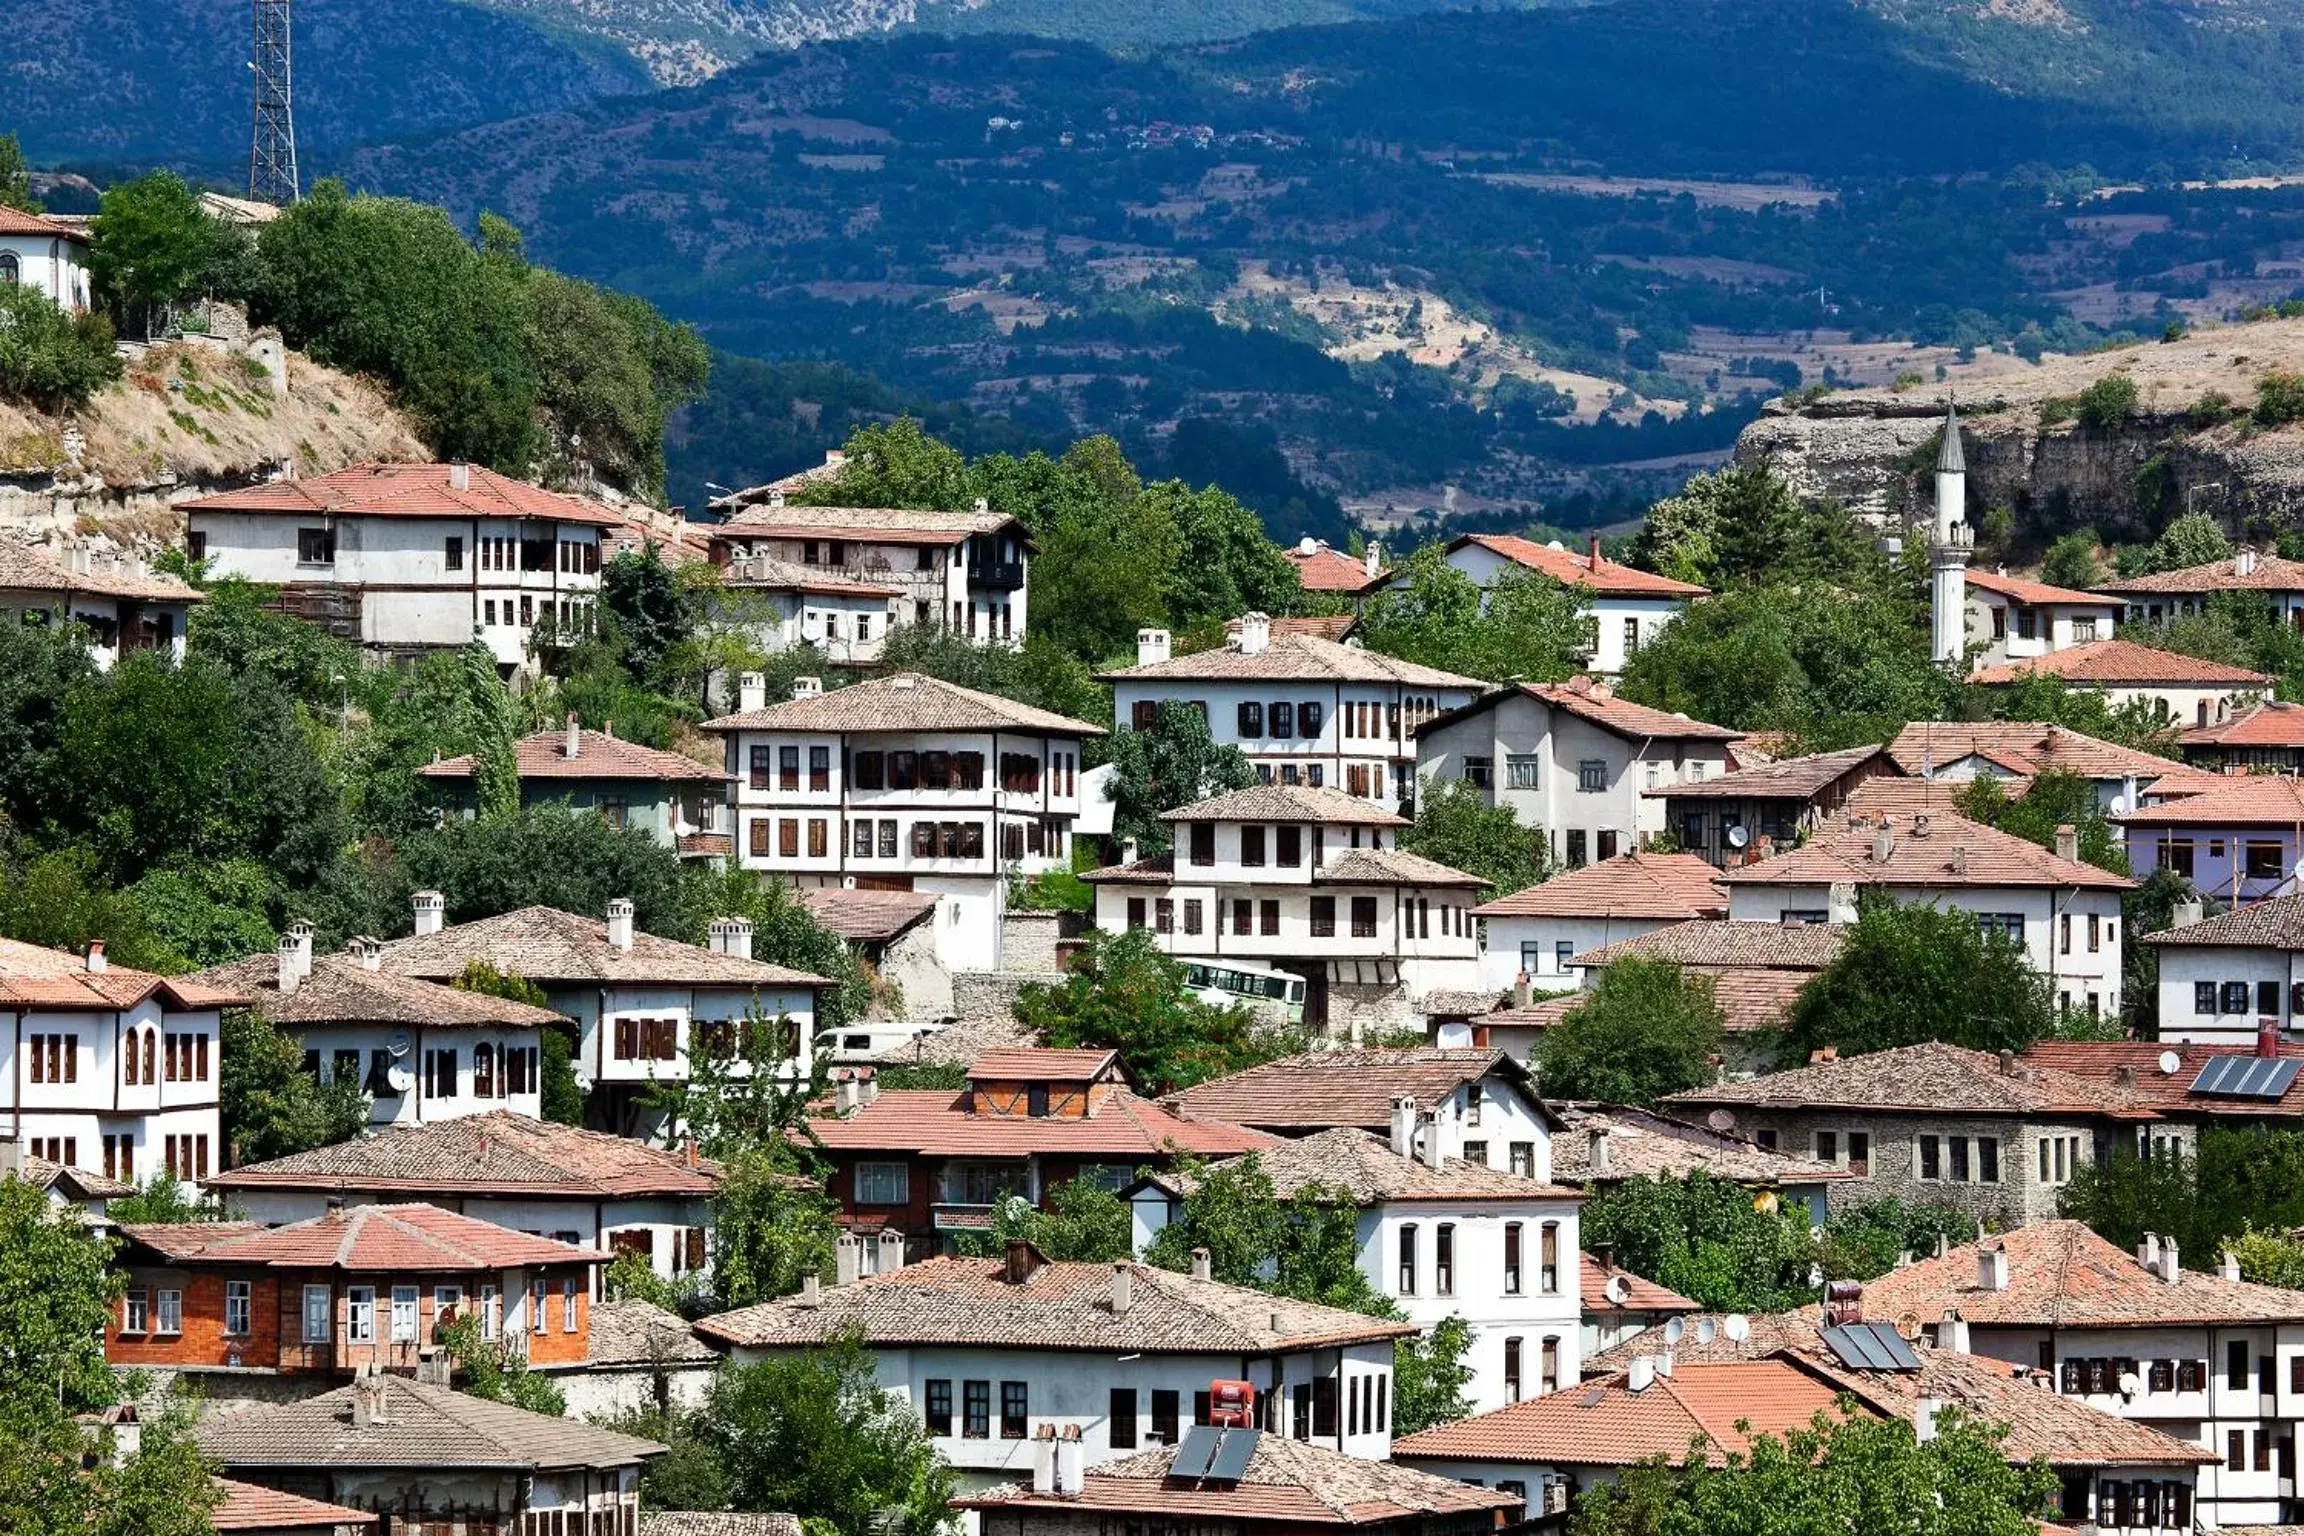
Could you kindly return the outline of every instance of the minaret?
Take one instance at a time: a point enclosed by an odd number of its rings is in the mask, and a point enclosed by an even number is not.
[[[1935,477],[1935,512],[1928,548],[1931,571],[1932,623],[1932,658],[1939,663],[1960,661],[1967,642],[1966,570],[1973,554],[1974,532],[1965,520],[1965,465],[1956,410],[1948,403]]]

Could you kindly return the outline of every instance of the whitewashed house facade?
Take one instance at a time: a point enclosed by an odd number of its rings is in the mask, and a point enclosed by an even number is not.
[[[2158,1039],[2212,1045],[2244,1055],[2254,1054],[2267,1031],[2283,1042],[2304,1038],[2304,895],[2284,895],[2242,906],[2204,920],[2199,902],[2178,903],[2170,929],[2137,938],[2158,952]]]
[[[74,627],[98,668],[108,671],[125,653],[154,650],[179,663],[184,657],[191,607],[204,599],[198,591],[174,577],[155,574],[127,557],[101,557],[86,549],[49,551],[0,538],[0,622]]]
[[[793,699],[769,704],[757,674],[744,679],[738,712],[705,724],[726,742],[737,863],[799,887],[830,886],[933,892],[941,898],[938,948],[950,970],[999,969],[1008,878],[1070,867],[1074,825],[1085,809],[1080,750],[1102,728],[910,672],[822,692],[807,678]]]
[[[1449,544],[1446,561],[1486,591],[1502,571],[1517,570],[1537,574],[1585,592],[1589,641],[1584,664],[1595,675],[1619,675],[1630,657],[1677,617],[1690,601],[1708,595],[1706,589],[1612,561],[1602,556],[1598,534],[1591,536],[1586,554],[1574,554],[1557,543],[1541,544],[1513,535],[1467,534]]]
[[[25,286],[42,294],[69,314],[85,313],[91,303],[90,246],[86,233],[56,220],[10,207],[0,207],[0,286]]]

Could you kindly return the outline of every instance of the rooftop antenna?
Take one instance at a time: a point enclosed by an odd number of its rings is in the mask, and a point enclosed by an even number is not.
[[[254,77],[253,124],[248,196],[253,200],[288,206],[301,197],[292,113],[290,0],[253,0],[253,30],[251,66]]]

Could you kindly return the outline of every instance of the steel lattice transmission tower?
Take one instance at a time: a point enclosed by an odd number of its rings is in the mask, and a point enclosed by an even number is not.
[[[301,196],[292,111],[290,0],[253,0],[252,68],[254,76],[253,128],[248,191],[250,198],[283,206],[294,203]]]

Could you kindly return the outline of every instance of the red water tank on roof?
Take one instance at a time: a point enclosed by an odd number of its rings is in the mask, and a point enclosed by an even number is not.
[[[1252,1428],[1254,1420],[1255,1390],[1249,1382],[1242,1380],[1213,1380],[1210,1389],[1209,1423],[1216,1426],[1231,1428]]]

